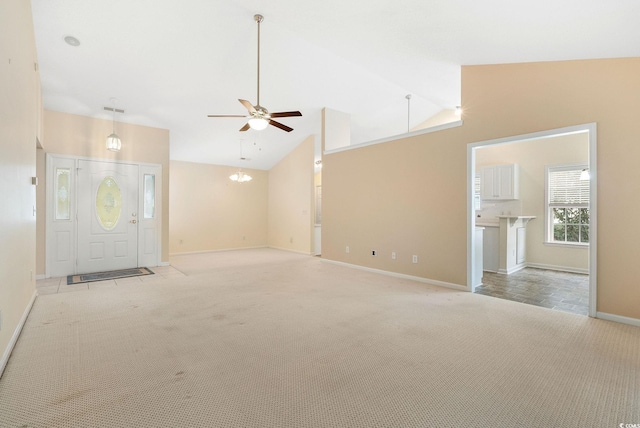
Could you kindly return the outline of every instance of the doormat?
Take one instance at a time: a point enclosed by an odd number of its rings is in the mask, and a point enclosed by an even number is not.
[[[142,267],[140,268],[134,268],[112,271],[86,274],[72,275],[67,276],[67,285],[98,281],[115,279],[138,276],[150,275],[155,273],[146,267]]]

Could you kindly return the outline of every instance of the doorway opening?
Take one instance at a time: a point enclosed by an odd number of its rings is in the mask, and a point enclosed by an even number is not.
[[[469,291],[570,312],[596,317],[596,300],[597,204],[596,123],[588,124],[468,144],[467,153],[468,201],[468,271],[467,286]],[[562,196],[554,198],[557,183],[566,184],[570,185]],[[561,198],[568,194],[566,201]]]

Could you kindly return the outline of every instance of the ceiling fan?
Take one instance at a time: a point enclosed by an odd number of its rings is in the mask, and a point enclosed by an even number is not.
[[[271,113],[265,108],[260,105],[260,25],[264,18],[261,14],[255,14],[254,19],[258,25],[258,40],[257,73],[257,103],[254,107],[248,100],[239,99],[239,101],[248,111],[250,115],[208,115],[208,117],[244,117],[249,118],[248,123],[243,126],[239,131],[246,131],[250,128],[257,130],[264,130],[269,124],[290,133],[293,129],[283,124],[273,120],[273,118],[303,116],[299,111],[295,111]]]

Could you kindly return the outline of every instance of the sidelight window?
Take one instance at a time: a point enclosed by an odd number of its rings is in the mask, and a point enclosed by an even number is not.
[[[155,175],[151,174],[144,174],[143,205],[143,213],[144,219],[151,219],[155,217]]]
[[[55,187],[56,194],[55,217],[56,220],[69,220],[71,211],[70,204],[70,168],[56,168]]]

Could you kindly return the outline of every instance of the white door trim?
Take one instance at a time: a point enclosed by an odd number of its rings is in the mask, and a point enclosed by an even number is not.
[[[591,123],[579,125],[508,137],[471,143],[467,145],[467,233],[467,290],[473,293],[474,287],[472,279],[475,251],[475,236],[474,232],[475,228],[474,190],[475,168],[475,149],[484,146],[520,142],[537,139],[553,137],[559,135],[584,132],[588,132],[589,150],[589,170],[591,179],[590,192],[590,225],[589,266],[589,317],[597,317],[597,205],[597,123]]]
[[[76,171],[81,160],[133,165],[139,166],[138,191],[143,189],[142,181],[145,174],[152,174],[156,176],[155,183],[155,216],[152,222],[147,221],[147,227],[138,226],[138,266],[161,266],[162,242],[162,165],[141,162],[123,161],[46,153],[46,229],[45,236],[46,258],[45,274],[46,278],[70,275],[77,273],[76,267],[77,257],[77,194]],[[70,204],[70,215],[68,220],[55,220],[55,193],[54,189],[56,168],[68,168],[72,171],[69,190]],[[153,242],[154,249],[143,248],[141,244],[144,238],[148,242]],[[143,198],[138,197],[138,212],[143,213]],[[151,232],[153,240],[149,238]]]

